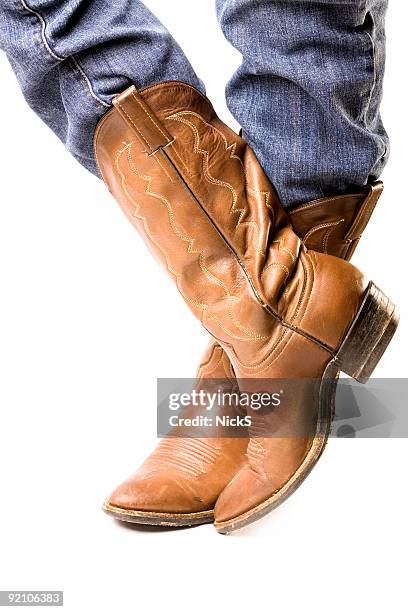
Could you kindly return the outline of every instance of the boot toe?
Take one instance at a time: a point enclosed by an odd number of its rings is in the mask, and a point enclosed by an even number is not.
[[[253,521],[251,517],[256,514],[260,519],[259,512],[263,513],[264,505],[269,507],[274,505],[278,500],[282,492],[290,478],[293,474],[281,473],[264,473],[255,471],[251,466],[247,465],[241,469],[237,475],[224,490],[219,497],[215,506],[214,513],[216,526],[233,521],[240,520],[244,520],[245,524]]]
[[[190,513],[208,510],[207,502],[197,494],[187,480],[179,477],[175,474],[167,473],[163,471],[139,472],[118,486],[107,500],[108,505],[122,510],[173,514],[174,513]]]
[[[274,491],[273,486],[260,475],[254,472],[249,466],[245,466],[229,484],[221,494],[217,501],[215,508],[215,519],[216,523],[221,523],[235,519],[248,512],[266,500]]]

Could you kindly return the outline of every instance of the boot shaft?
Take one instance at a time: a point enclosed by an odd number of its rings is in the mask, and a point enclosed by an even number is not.
[[[209,101],[191,86],[173,82],[157,85],[138,93],[134,87],[115,98],[114,108],[100,122],[95,137],[95,148],[98,164],[105,181],[131,221],[142,231],[150,247],[174,279],[185,301],[211,334],[223,344],[241,376],[266,373],[275,353],[282,350],[291,340],[295,352],[306,344],[311,350],[311,362],[332,358],[358,308],[367,282],[353,266],[331,257],[307,251],[293,230],[272,186],[247,144],[218,119]],[[310,371],[306,367],[295,374],[308,377]]]

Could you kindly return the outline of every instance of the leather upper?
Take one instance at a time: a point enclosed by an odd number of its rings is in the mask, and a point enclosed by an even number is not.
[[[376,205],[383,191],[383,184],[380,180],[357,192],[324,198],[307,203],[295,208],[289,212],[290,221],[295,232],[309,249],[333,255],[343,259],[349,260],[354,252],[361,237],[370,219]]]
[[[189,513],[200,512],[213,509],[219,495],[245,463],[245,453],[248,442],[247,437],[220,437],[216,427],[213,428],[213,437],[211,437],[211,430],[207,429],[205,437],[191,437],[191,428],[186,428],[181,426],[171,432],[169,436],[159,441],[158,445],[137,471],[133,474],[113,492],[109,499],[110,504],[119,508],[146,512]],[[208,388],[206,380],[215,381],[219,380],[225,390],[233,390],[237,385],[227,356],[219,345],[212,343],[207,348],[197,374],[197,390]],[[194,417],[197,413],[197,408],[191,405],[183,411],[183,417]]]
[[[171,81],[139,92],[132,88],[114,100],[115,108],[100,121],[95,137],[95,152],[102,175],[129,218],[141,231],[151,248],[175,281],[180,292],[191,309],[227,352],[238,376],[268,376],[277,354],[282,355],[290,340],[294,351],[307,344],[314,355],[320,354],[318,361],[331,358],[357,310],[366,284],[362,276],[355,268],[336,259],[306,250],[293,230],[273,188],[251,150],[243,140],[218,119],[209,101],[191,86]],[[309,368],[300,367],[298,376],[310,376]],[[317,304],[317,317],[310,307],[310,300]],[[341,290],[333,273],[341,280]]]

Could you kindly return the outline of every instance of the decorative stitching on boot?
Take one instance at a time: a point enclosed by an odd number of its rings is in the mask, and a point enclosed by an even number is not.
[[[131,148],[134,143],[128,143],[125,147],[118,152],[116,166],[118,171],[122,178],[122,187],[127,197],[135,208],[134,216],[142,220],[147,234],[152,241],[160,250],[164,256],[169,270],[176,277],[178,289],[185,300],[201,308],[202,310],[203,321],[208,320],[213,320],[230,337],[237,340],[253,342],[268,339],[268,336],[263,336],[244,326],[237,320],[232,310],[232,304],[239,302],[239,298],[232,296],[228,288],[223,281],[210,272],[204,263],[206,258],[204,253],[194,249],[194,243],[196,239],[182,234],[176,224],[172,207],[168,199],[151,191],[151,187],[152,177],[141,174],[134,165],[131,154]],[[178,280],[182,276],[174,270],[170,264],[168,256],[164,249],[152,236],[146,224],[146,219],[137,214],[140,207],[133,199],[126,188],[126,178],[119,166],[120,157],[126,152],[129,167],[133,173],[147,183],[145,193],[163,202],[167,209],[171,226],[176,236],[188,244],[187,253],[197,255],[200,267],[208,279],[222,288],[226,294],[226,301],[229,306],[225,310],[233,324],[247,336],[243,337],[234,334],[222,325],[215,315],[208,314],[209,304],[198,302],[187,297],[181,289]]]
[[[167,117],[169,119],[177,121],[186,125],[192,130],[195,138],[194,145],[194,149],[195,153],[200,154],[203,158],[203,168],[205,178],[211,183],[228,189],[232,195],[232,207],[230,211],[231,214],[236,213],[240,215],[236,224],[237,229],[239,225],[246,226],[251,226],[255,227],[258,237],[258,243],[260,238],[260,232],[258,224],[254,221],[242,221],[248,211],[243,208],[236,208],[238,201],[238,194],[231,184],[225,181],[213,177],[209,171],[209,151],[200,148],[201,139],[197,128],[194,124],[183,117],[183,115],[191,115],[201,120],[204,124],[212,129],[221,136],[225,146],[225,150],[230,153],[230,157],[239,161],[242,167],[242,161],[235,153],[236,147],[236,143],[229,145],[224,135],[216,128],[210,124],[200,115],[191,111],[184,111]],[[261,255],[265,253],[260,249],[259,244],[254,246]]]

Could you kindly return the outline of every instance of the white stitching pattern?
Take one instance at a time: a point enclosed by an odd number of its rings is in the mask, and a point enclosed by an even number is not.
[[[232,205],[230,213],[238,213],[239,217],[236,226],[237,229],[239,225],[246,226],[254,226],[258,235],[258,241],[260,237],[259,225],[254,221],[243,222],[242,220],[248,212],[243,208],[236,208],[238,201],[238,194],[231,184],[213,177],[209,171],[209,151],[200,148],[200,136],[197,127],[191,122],[180,115],[192,115],[202,120],[205,124],[209,126],[221,136],[224,142],[226,149],[230,154],[231,158],[238,159],[242,166],[242,161],[235,153],[236,143],[229,145],[224,135],[212,125],[207,123],[200,115],[191,111],[184,111],[170,116],[167,118],[188,125],[193,132],[195,137],[194,148],[195,152],[203,156],[203,164],[204,174],[210,183],[227,188],[232,193]],[[254,247],[263,254],[258,245]]]
[[[159,468],[165,468],[172,467],[191,476],[196,477],[206,474],[213,465],[221,453],[221,449],[217,446],[213,446],[202,439],[174,438],[166,438],[161,441],[156,449],[148,459],[148,463],[154,463],[159,462]]]
[[[306,245],[307,240],[315,233],[321,230],[328,228],[328,230],[325,234],[323,240],[322,245],[325,253],[327,253],[327,247],[328,239],[330,235],[332,230],[337,226],[344,222],[345,220],[343,217],[342,219],[330,222],[320,224],[309,230],[303,239],[303,241]]]
[[[223,330],[227,334],[231,337],[238,340],[255,342],[259,340],[268,339],[242,325],[236,318],[232,310],[233,304],[239,302],[239,298],[231,295],[229,290],[225,284],[211,273],[205,265],[205,257],[204,253],[196,251],[193,246],[196,239],[185,236],[182,234],[175,223],[173,210],[170,203],[167,199],[160,195],[150,191],[152,177],[141,175],[134,166],[130,150],[133,143],[129,143],[122,149],[118,152],[116,164],[117,169],[122,178],[122,187],[128,199],[135,207],[135,211],[134,216],[142,220],[146,233],[155,245],[164,255],[169,271],[176,277],[178,289],[185,300],[202,309],[203,325],[205,320],[214,320]],[[171,226],[176,235],[182,240],[188,243],[187,253],[191,254],[195,254],[199,256],[199,264],[202,270],[209,280],[221,287],[225,291],[228,304],[227,313],[234,325],[244,333],[246,337],[236,336],[222,326],[214,314],[208,316],[208,304],[196,302],[187,297],[182,291],[178,283],[178,279],[182,276],[172,268],[167,255],[163,248],[153,238],[148,229],[145,219],[137,214],[140,207],[132,198],[126,188],[125,177],[119,167],[119,159],[125,152],[129,166],[132,172],[147,182],[146,194],[158,199],[164,203],[167,209]]]

